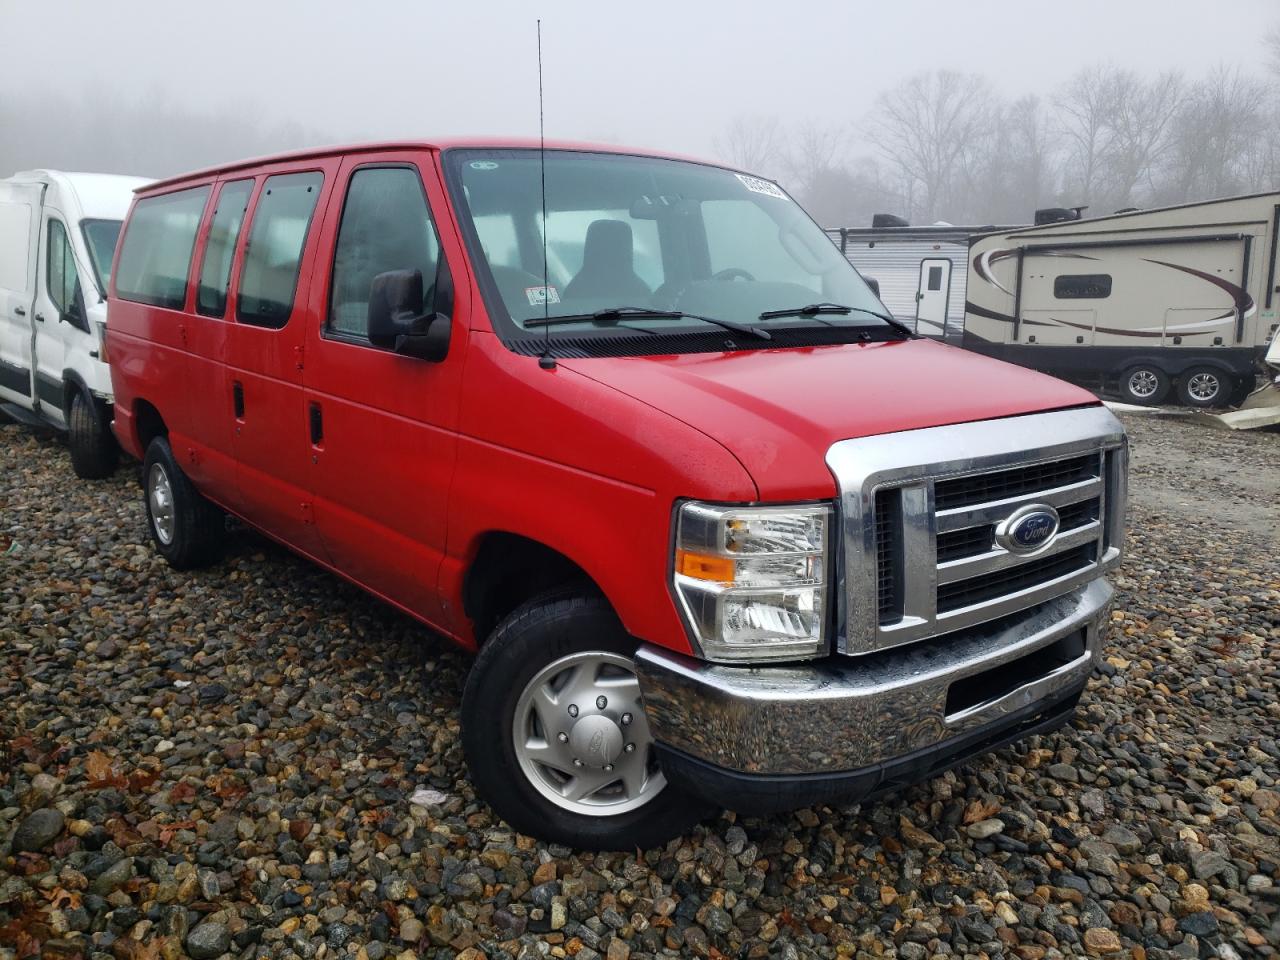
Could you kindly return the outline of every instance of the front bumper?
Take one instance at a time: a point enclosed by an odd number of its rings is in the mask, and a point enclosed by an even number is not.
[[[649,722],[667,779],[700,796],[741,812],[764,813],[822,802],[859,800],[932,776],[974,755],[1067,722],[1098,656],[1114,590],[1102,579],[1013,617],[875,654],[853,657],[835,656],[819,663],[761,668],[711,664],[642,644],[635,659]]]

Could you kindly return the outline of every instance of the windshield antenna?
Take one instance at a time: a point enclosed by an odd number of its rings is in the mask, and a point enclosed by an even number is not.
[[[539,106],[539,148],[542,216],[543,282],[542,296],[544,311],[544,340],[543,351],[539,359],[540,368],[550,370],[556,368],[556,362],[550,353],[549,334],[550,326],[548,322],[550,295],[548,269],[547,238],[548,230],[546,196],[544,119],[543,98],[541,33],[541,18],[536,21],[537,29],[538,84]]]

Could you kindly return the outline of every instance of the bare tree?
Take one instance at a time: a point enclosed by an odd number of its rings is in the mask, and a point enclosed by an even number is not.
[[[1137,190],[1141,184],[1149,190],[1154,186],[1153,179],[1161,160],[1171,145],[1173,124],[1185,101],[1185,85],[1180,75],[1174,72],[1167,72],[1147,81],[1128,71],[1115,71],[1112,76],[1114,113],[1110,120],[1113,133],[1108,157],[1109,201],[1116,207],[1126,207],[1138,202]]]
[[[870,127],[888,163],[897,170],[914,217],[932,221],[945,213],[952,200],[952,189],[960,171],[969,165],[990,125],[992,96],[988,82],[980,76],[941,70],[912,77],[879,98]]]
[[[784,138],[780,124],[776,117],[756,116],[738,116],[733,118],[723,134],[715,138],[714,147],[718,155],[727,162],[743,169],[775,177],[783,166]]]
[[[1273,25],[1264,38],[1264,43],[1267,54],[1269,69],[1275,79],[1280,82],[1280,21]]]
[[[1174,126],[1171,153],[1159,199],[1170,203],[1226,195],[1268,187],[1269,146],[1267,132],[1268,88],[1261,80],[1243,74],[1238,68],[1221,65],[1192,87]]]

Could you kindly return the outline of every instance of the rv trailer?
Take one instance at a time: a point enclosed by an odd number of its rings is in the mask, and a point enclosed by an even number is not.
[[[1256,368],[1276,330],[1280,292],[1277,241],[1280,230],[1280,191],[989,233],[971,240],[962,346],[1105,390],[1116,389],[1127,402],[1154,405],[1174,395],[1186,406],[1208,408],[1239,404],[1254,389]]]
[[[899,218],[877,215],[876,222],[897,221],[896,225],[878,225],[867,228],[830,228],[827,233],[862,275],[877,282],[882,302],[893,316],[921,335],[961,345],[964,325],[969,241],[973,235],[1012,227],[972,227],[945,225],[911,226]]]

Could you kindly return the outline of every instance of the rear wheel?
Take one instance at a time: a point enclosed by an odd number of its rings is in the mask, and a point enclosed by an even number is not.
[[[1178,392],[1179,398],[1184,405],[1195,408],[1207,408],[1226,406],[1234,384],[1233,378],[1216,368],[1205,366],[1191,367],[1184,372],[1179,381]]]
[[[78,390],[73,397],[70,410],[68,444],[74,472],[82,479],[102,479],[110,476],[118,465],[119,449],[109,424],[106,409],[101,405],[89,399]]]
[[[687,831],[708,811],[706,806],[667,783],[655,755],[632,658],[636,645],[602,597],[560,594],[529,601],[500,624],[480,652],[467,680],[462,704],[463,746],[476,789],[501,817],[519,832],[580,848],[623,850],[656,846]]]
[[[1230,406],[1238,406],[1242,404],[1254,390],[1256,386],[1256,377],[1252,374],[1246,374],[1236,379],[1231,395],[1228,401]]]
[[[1123,399],[1127,402],[1140,405],[1157,405],[1164,401],[1170,392],[1171,384],[1170,378],[1162,369],[1151,364],[1141,364],[1128,369],[1120,377],[1120,392]]]
[[[177,464],[166,437],[161,436],[152,440],[147,449],[142,475],[149,531],[156,549],[175,569],[184,570],[205,565],[217,556],[225,529],[225,518],[221,511],[198,493]]]

